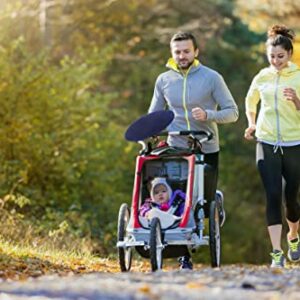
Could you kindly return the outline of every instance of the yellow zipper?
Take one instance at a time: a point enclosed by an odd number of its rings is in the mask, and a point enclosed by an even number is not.
[[[188,111],[186,105],[186,91],[187,77],[190,70],[191,66],[190,66],[186,73],[187,74],[183,74],[184,79],[183,86],[183,105],[185,112],[185,117],[187,124],[187,129],[191,131],[190,124],[188,117]]]

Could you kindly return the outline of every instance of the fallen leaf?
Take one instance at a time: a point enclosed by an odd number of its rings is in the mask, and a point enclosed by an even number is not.
[[[186,284],[186,287],[190,289],[202,289],[206,286],[202,283],[200,282],[190,282]]]
[[[151,292],[150,286],[146,285],[142,285],[144,286],[141,286],[138,290],[143,293],[148,294],[152,293]]]
[[[279,268],[274,268],[271,270],[272,274],[283,274],[283,270]]]

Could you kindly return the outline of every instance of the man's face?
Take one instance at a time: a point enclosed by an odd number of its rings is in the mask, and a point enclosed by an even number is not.
[[[198,49],[195,50],[194,47],[192,40],[184,40],[180,41],[173,41],[171,44],[171,53],[173,58],[177,64],[179,68],[185,70],[189,68],[198,54]]]

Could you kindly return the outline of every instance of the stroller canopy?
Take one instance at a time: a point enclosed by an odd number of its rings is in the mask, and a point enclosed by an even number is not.
[[[126,140],[131,141],[135,141],[135,142],[144,140],[148,138],[156,135],[166,128],[174,119],[174,112],[167,110],[162,110],[154,112],[144,115],[135,121],[130,125],[125,133]]]

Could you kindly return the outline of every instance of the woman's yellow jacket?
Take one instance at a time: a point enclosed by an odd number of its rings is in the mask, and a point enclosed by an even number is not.
[[[287,87],[295,89],[299,98],[300,98],[300,69],[296,64],[289,62],[287,67],[279,71],[275,70],[272,66],[262,69],[254,78],[247,94],[246,99],[246,111],[251,112],[256,114],[257,110],[257,106],[260,100],[260,108],[257,121],[256,130],[256,138],[272,143],[280,143],[300,141],[300,111],[297,110],[293,102],[286,100],[283,94],[283,90]]]

